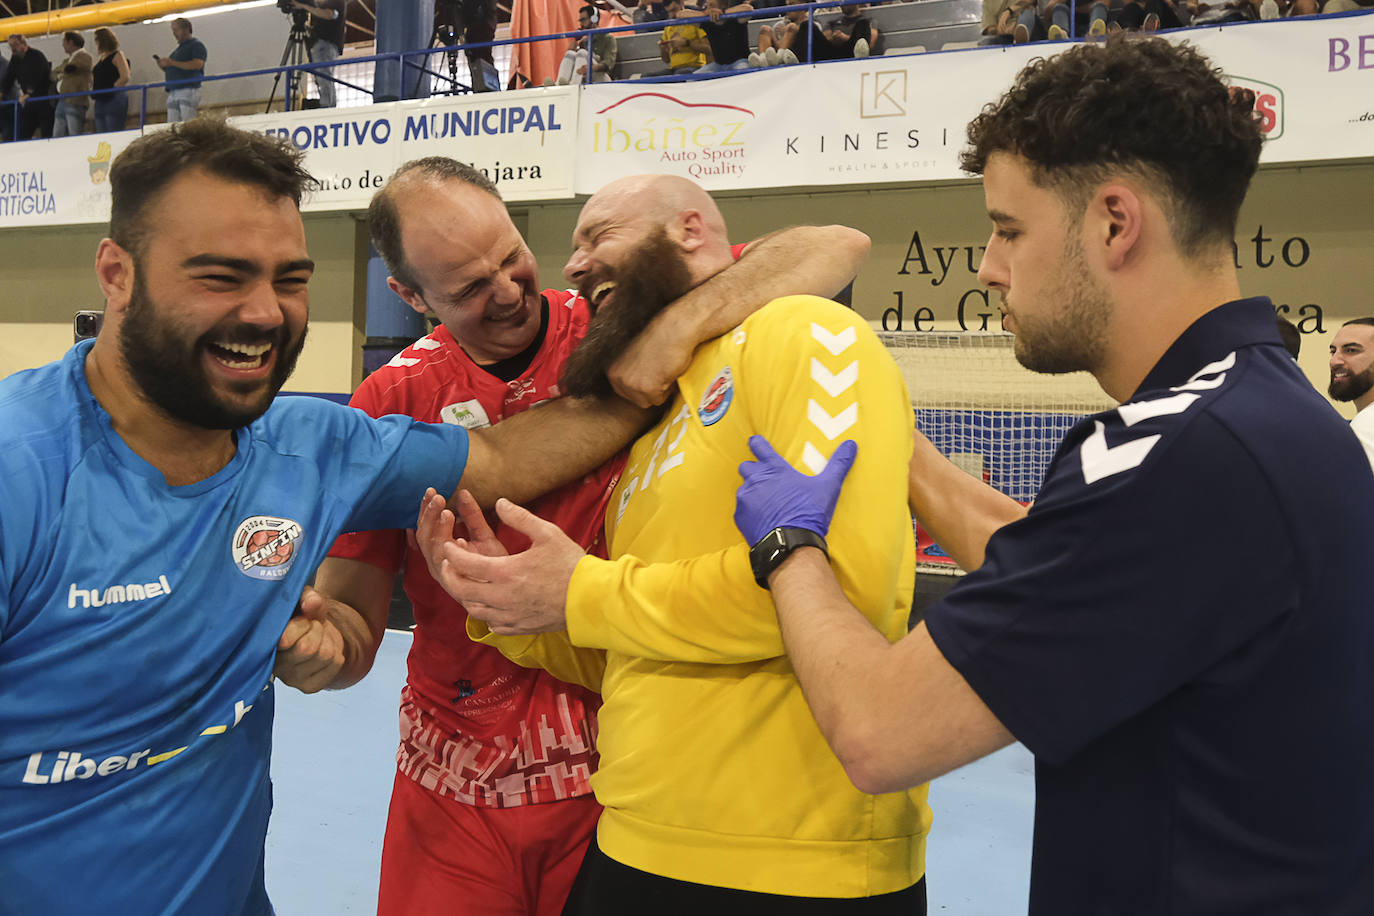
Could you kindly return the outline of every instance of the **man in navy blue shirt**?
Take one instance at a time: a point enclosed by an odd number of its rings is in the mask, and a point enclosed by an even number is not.
[[[1030,899],[1031,914],[1324,914],[1374,913],[1374,624],[1364,579],[1374,527],[1374,489],[1358,444],[1281,347],[1268,299],[1242,299],[1229,244],[1261,144],[1250,98],[1229,91],[1197,51],[1162,40],[1111,40],[1031,63],[1011,90],[970,124],[964,168],[982,175],[993,230],[979,278],[997,293],[1021,363],[1043,373],[1090,371],[1121,407],[1083,420],[1064,440],[1029,513],[957,469],[919,436],[911,473],[911,506],[940,542],[970,573],[907,637],[891,645],[844,599],[815,536],[823,536],[853,453],[841,452],[817,478],[798,474],[762,440],[753,443],[760,462],[745,464],[736,521],[755,550],[756,574],[772,589],[786,645],[818,723],[857,786],[882,793],[931,779],[1020,739],[1037,757],[1037,804]]]

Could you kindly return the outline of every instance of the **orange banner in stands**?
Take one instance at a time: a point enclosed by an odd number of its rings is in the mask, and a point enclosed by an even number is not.
[[[574,31],[579,28],[578,11],[586,3],[582,0],[514,0],[510,24],[510,37],[516,39]],[[511,45],[511,68],[512,80],[516,80],[518,74],[528,80],[528,85],[539,86],[545,81],[556,78],[564,53],[571,46],[573,39],[564,39]],[[609,28],[627,23],[619,14],[602,10],[597,27]],[[522,85],[515,82],[515,89]]]

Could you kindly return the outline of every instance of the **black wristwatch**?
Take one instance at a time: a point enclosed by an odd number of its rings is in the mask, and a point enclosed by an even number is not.
[[[805,528],[789,527],[778,527],[769,532],[751,547],[749,555],[752,571],[759,586],[768,590],[768,577],[796,548],[808,546],[818,548],[828,557],[828,550],[825,538]]]

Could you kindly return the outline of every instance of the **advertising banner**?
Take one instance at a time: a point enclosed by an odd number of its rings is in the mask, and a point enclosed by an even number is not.
[[[643,172],[679,173],[714,192],[940,182],[966,178],[958,163],[967,123],[1004,91],[1029,60],[1070,47],[1065,42],[1020,45],[779,67],[681,83],[624,82],[435,98],[379,105],[248,116],[230,119],[237,126],[286,138],[302,150],[318,184],[303,208],[312,211],[362,209],[399,164],[414,157],[443,154],[471,164],[489,176],[508,202],[555,200],[593,192],[616,177]],[[1166,37],[1199,45],[1233,85],[1254,90],[1267,139],[1261,160],[1270,164],[1374,158],[1374,11],[1186,30]],[[0,146],[0,227],[72,224],[108,220],[107,162],[138,134],[132,131]]]
[[[1222,69],[1229,84],[1254,90],[1267,139],[1260,161],[1267,163],[1314,161],[1374,156],[1374,28],[1374,13],[1358,13],[1306,19],[1287,19],[1200,30],[1182,33]]]
[[[484,93],[397,103],[396,117],[403,161],[430,155],[448,156],[473,165],[494,182],[505,201],[549,200],[572,197],[576,142],[578,95],[576,87],[551,87],[528,91],[507,93]]]
[[[287,139],[305,154],[305,168],[315,177],[315,184],[301,206],[306,211],[365,209],[372,195],[404,159],[401,150],[401,126],[394,103],[355,108],[311,110],[236,117],[229,119],[231,124],[242,129]]]
[[[802,65],[681,84],[599,84],[584,88],[578,136],[577,191],[588,194],[617,176],[649,171],[677,173],[714,191],[782,187],[814,188],[838,185],[925,182],[966,178],[958,164],[968,122],[1010,85],[1018,71],[1035,57],[1058,53],[1072,45],[1061,43],[1032,44]],[[1374,97],[1367,91],[1374,72],[1374,14],[1359,13],[1310,19],[1246,23],[1169,33],[1166,38],[1195,43],[1222,70],[1230,84],[1254,90],[1267,141],[1261,160],[1270,164],[1374,156]]]
[[[127,131],[3,145],[0,155],[0,228],[108,222],[110,197],[108,174],[112,159],[141,133]]]

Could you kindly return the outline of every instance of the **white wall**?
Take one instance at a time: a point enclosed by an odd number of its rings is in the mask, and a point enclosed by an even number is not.
[[[191,18],[194,34],[207,48],[206,76],[261,69],[279,66],[292,21],[273,5]],[[154,53],[167,57],[177,47],[168,22],[147,25],[139,24],[117,26],[113,29],[132,67],[131,83],[160,82],[164,76],[151,57]],[[202,87],[202,108],[266,99],[271,90],[272,76],[205,82]],[[55,64],[64,58],[60,34],[31,39],[31,45],[38,48]],[[165,93],[160,88],[148,92],[148,109],[155,112],[165,111]],[[92,30],[83,32],[88,50],[96,54]],[[136,93],[131,99],[131,114],[137,110],[138,97]]]

